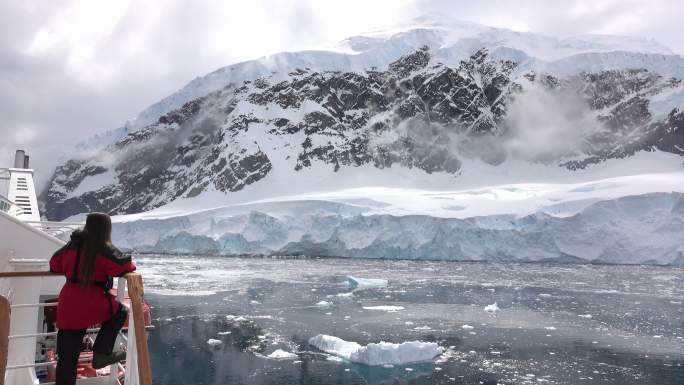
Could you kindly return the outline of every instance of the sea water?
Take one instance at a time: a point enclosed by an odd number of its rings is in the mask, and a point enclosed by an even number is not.
[[[635,384],[684,385],[684,269],[648,266],[517,264],[305,258],[298,259],[173,256],[138,256],[137,260],[145,282],[146,297],[152,308],[155,330],[150,333],[149,342],[155,385],[225,384]],[[415,341],[439,344],[439,353],[427,360],[389,365],[372,365],[348,360],[349,355],[321,351],[309,342],[317,335],[326,335],[363,346],[383,341],[396,344]]]

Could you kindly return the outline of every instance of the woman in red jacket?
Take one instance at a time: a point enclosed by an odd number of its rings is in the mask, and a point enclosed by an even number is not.
[[[55,385],[75,385],[77,365],[87,328],[99,324],[101,328],[94,343],[92,365],[96,370],[125,359],[125,352],[112,352],[119,331],[125,322],[127,315],[125,308],[109,292],[112,286],[113,278],[134,271],[136,267],[129,256],[123,254],[111,244],[111,219],[107,214],[93,213],[88,215],[83,230],[72,233],[70,241],[53,255],[50,261],[50,269],[53,273],[64,274],[67,279],[60,293],[57,311],[57,349],[58,359]]]

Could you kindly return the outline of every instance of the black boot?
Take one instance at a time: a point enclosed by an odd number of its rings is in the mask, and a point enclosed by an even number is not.
[[[122,351],[118,351],[107,355],[100,353],[93,353],[92,366],[95,369],[100,369],[113,364],[117,363],[126,359],[126,352]]]

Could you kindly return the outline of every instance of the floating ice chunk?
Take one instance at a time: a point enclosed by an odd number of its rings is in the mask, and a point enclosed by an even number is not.
[[[547,298],[552,296],[551,294],[545,293],[541,293],[537,296],[541,297],[545,297]]]
[[[470,325],[464,324],[463,326],[462,324],[462,329],[466,330],[470,330],[474,329],[474,327]]]
[[[430,360],[444,351],[437,343],[431,342],[411,341],[398,344],[384,342],[376,343],[371,343],[365,346],[359,344],[355,342],[346,341],[333,336],[319,334],[309,339],[309,343],[319,349],[327,353],[337,356],[346,360],[372,366],[393,365],[399,365],[408,363],[425,361]]]
[[[552,326],[547,326],[549,327],[544,327],[544,329],[549,330],[556,330],[556,327]]]
[[[363,278],[348,276],[347,278],[349,283],[352,288],[357,289],[377,288],[388,287],[388,280],[384,279]]]
[[[207,339],[207,344],[211,346],[217,346],[222,344],[223,342],[221,340],[213,339],[209,339],[208,341]]]
[[[577,316],[579,316],[579,317],[588,319],[592,319],[592,315],[590,314],[581,314]]]
[[[282,360],[293,359],[299,357],[294,353],[288,352],[281,349],[278,349],[273,352],[267,356],[269,358],[278,360]]]
[[[484,307],[484,310],[485,312],[494,313],[500,310],[497,303],[495,302],[494,304],[488,305]]]
[[[219,332],[216,334],[221,335],[228,335],[232,333],[231,331],[222,331],[224,332]]]
[[[339,298],[352,298],[353,296],[353,292],[349,292],[347,293],[338,293],[336,296]]]
[[[333,336],[320,334],[309,339],[309,344],[323,351],[334,355],[334,356],[350,360],[352,354],[359,351],[363,346],[355,342],[349,342]]]
[[[402,306],[382,305],[378,306],[364,306],[363,309],[368,310],[378,310],[392,312],[400,311],[406,309]]]
[[[432,330],[432,328],[428,326],[421,326],[413,328],[413,330]]]
[[[321,308],[327,308],[333,305],[331,303],[327,301],[321,301],[315,304],[317,305],[314,306]]]

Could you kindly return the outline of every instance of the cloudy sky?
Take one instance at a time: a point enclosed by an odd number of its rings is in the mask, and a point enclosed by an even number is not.
[[[239,1],[123,0],[0,0],[0,168],[10,164],[15,148],[26,148],[33,156],[35,168],[43,170],[53,167],[56,154],[68,154],[71,145],[95,133],[120,126],[150,104],[180,88],[191,79],[225,65],[285,50],[299,50],[337,41],[354,34],[387,26],[427,13],[438,13],[483,24],[562,37],[588,33],[631,35],[653,38],[684,54],[684,41],[681,37],[681,16],[684,12],[684,2],[677,0],[584,0],[570,1],[526,0],[262,0]]]

